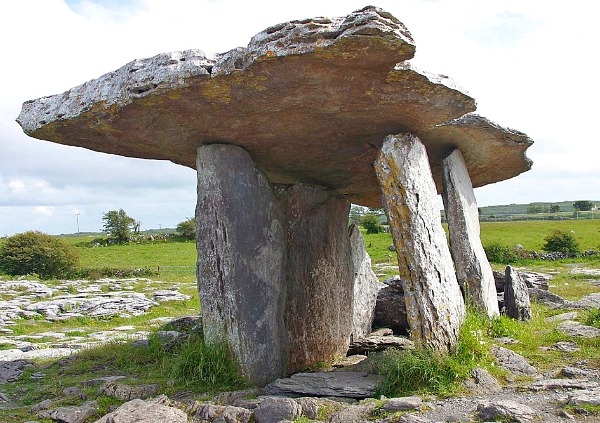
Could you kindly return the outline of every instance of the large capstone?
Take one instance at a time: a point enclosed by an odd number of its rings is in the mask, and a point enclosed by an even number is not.
[[[456,148],[451,154],[442,161],[443,173],[443,199],[450,237],[450,248],[456,271],[457,278],[467,302],[485,313],[490,317],[499,315],[499,311],[494,276],[481,242],[480,235],[479,215],[477,205],[470,178],[461,152]]]
[[[209,58],[200,50],[172,52],[130,62],[119,69],[60,94],[26,102],[18,119],[25,132],[33,137],[124,156],[168,160],[193,168],[198,146],[220,142],[239,145],[251,154],[257,166],[273,183],[290,184],[303,183],[327,188],[357,204],[380,208],[381,198],[378,182],[372,168],[385,136],[403,131],[417,135],[426,146],[437,187],[441,193],[441,161],[451,148],[459,148],[463,153],[474,187],[489,184],[518,175],[532,167],[524,152],[533,142],[524,135],[468,114],[476,110],[475,100],[460,90],[450,78],[421,71],[409,64],[416,48],[411,34],[397,18],[378,8],[368,7],[343,17],[309,19],[284,23],[268,28],[254,36],[246,46]]]
[[[387,213],[398,257],[400,277],[403,281],[407,315],[411,336],[417,342],[441,352],[447,352],[457,343],[459,330],[465,314],[465,305],[456,277],[452,261],[436,204],[437,194],[427,158],[425,147],[416,136],[407,134],[386,137],[382,150],[375,164],[375,168],[383,193]]]

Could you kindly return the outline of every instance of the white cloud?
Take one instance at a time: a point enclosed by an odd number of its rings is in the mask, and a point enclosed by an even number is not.
[[[121,207],[149,227],[173,225],[193,214],[195,199],[195,171],[164,162],[128,159],[26,138],[15,121],[23,101],[60,92],[115,69],[136,58],[152,56],[160,52],[197,48],[216,54],[247,43],[254,34],[271,25],[288,20],[316,16],[344,15],[365,5],[364,0],[283,2],[266,0],[258,7],[255,3],[238,0],[68,0],[23,0],[0,3],[0,53],[4,59],[0,104],[0,235],[34,228],[51,233],[74,232],[76,212],[80,214],[82,230],[99,230],[103,212]],[[575,0],[567,6],[559,0],[420,0],[381,0],[376,4],[392,13],[407,25],[417,42],[416,67],[451,76],[477,99],[480,113],[501,124],[527,133],[536,142],[527,154],[535,161],[533,170],[514,179],[476,190],[481,205],[576,198],[598,200],[597,158],[600,154],[600,146],[595,137],[596,99],[600,97],[600,86],[594,82],[599,69],[595,59],[596,20],[593,1]],[[33,213],[37,208],[54,211],[53,216]]]

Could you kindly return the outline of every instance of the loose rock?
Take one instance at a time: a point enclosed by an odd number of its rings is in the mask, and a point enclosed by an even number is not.
[[[497,421],[501,419],[507,420],[513,422],[522,423],[531,422],[537,415],[537,411],[527,406],[511,400],[500,400],[498,401],[481,403],[477,405],[477,411],[479,418],[483,421]]]

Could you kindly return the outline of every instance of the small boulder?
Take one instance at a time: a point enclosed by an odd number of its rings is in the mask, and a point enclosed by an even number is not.
[[[511,400],[498,400],[498,401],[478,403],[477,408],[477,412],[478,416],[481,421],[507,421],[519,423],[524,423],[532,421],[538,414],[538,412],[530,407]]]
[[[509,349],[499,346],[492,346],[491,351],[500,367],[505,369],[514,374],[519,375],[535,375],[538,373],[536,368],[529,364],[524,357]]]
[[[254,418],[257,423],[277,423],[283,420],[293,420],[299,417],[302,412],[302,406],[292,399],[288,398],[270,397],[266,397],[254,411]]]
[[[185,412],[177,408],[162,404],[159,398],[152,400],[147,400],[135,399],[125,403],[115,410],[99,419],[94,423],[154,423],[158,422],[181,423],[188,423],[188,417]]]
[[[383,281],[384,286],[378,292],[375,306],[373,326],[378,327],[387,327],[392,329],[394,333],[406,335],[409,329],[407,318],[402,279],[397,275]]]
[[[382,407],[382,410],[389,412],[394,412],[412,410],[418,410],[422,406],[423,402],[421,398],[417,396],[410,396],[404,397],[392,398],[388,399]]]

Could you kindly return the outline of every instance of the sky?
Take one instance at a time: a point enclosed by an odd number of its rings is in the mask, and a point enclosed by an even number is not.
[[[596,123],[600,93],[595,1],[586,0],[381,0],[358,1],[350,0],[304,0],[300,2],[217,0],[21,0],[0,2],[0,56],[2,60],[0,79],[0,236],[32,230],[53,234],[101,231],[103,213],[121,208],[141,223],[142,230],[172,227],[194,214],[196,195],[196,171],[167,162],[125,158],[28,138],[15,121],[24,101],[59,93],[116,69],[137,58],[149,57],[165,52],[199,48],[211,56],[247,44],[253,35],[276,23],[319,16],[343,16],[369,4],[383,8],[405,23],[418,47],[412,63],[420,69],[449,76],[478,102],[478,113],[503,126],[523,131],[536,142],[527,153],[534,163],[532,170],[512,179],[474,190],[479,206],[521,203],[600,199],[600,144],[597,138]]]

